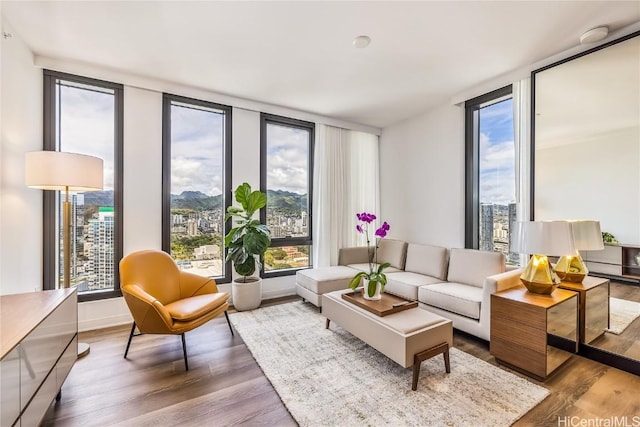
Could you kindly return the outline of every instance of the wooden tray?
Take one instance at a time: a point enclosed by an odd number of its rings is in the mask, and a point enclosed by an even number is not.
[[[418,301],[412,301],[393,295],[385,293],[382,293],[380,300],[366,300],[363,295],[362,290],[357,293],[349,292],[341,294],[343,299],[376,315],[382,317],[409,309],[418,307]],[[399,303],[406,302],[404,305],[393,307],[393,304]]]

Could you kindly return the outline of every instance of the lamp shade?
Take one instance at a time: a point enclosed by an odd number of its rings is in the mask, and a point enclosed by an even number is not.
[[[572,227],[573,231],[575,248],[579,250],[604,250],[604,245],[599,221],[591,220],[577,220],[575,221],[569,221]]]
[[[573,237],[572,227],[568,221],[530,221],[528,222],[517,222],[514,228],[514,238],[512,252],[530,254],[539,254],[555,256],[559,256],[576,253]]]
[[[52,151],[26,152],[25,161],[25,183],[28,187],[49,190],[90,191],[103,189],[103,160],[96,157],[74,153]]]

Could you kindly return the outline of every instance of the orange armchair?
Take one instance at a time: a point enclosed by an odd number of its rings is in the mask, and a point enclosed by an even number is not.
[[[165,252],[153,250],[145,250],[129,254],[120,261],[120,276],[122,293],[134,320],[124,356],[127,357],[132,337],[142,334],[170,334],[181,335],[186,370],[188,370],[188,361],[184,333],[193,329],[224,313],[233,336],[233,332],[227,312],[229,293],[219,292],[215,280],[179,270],[173,259]],[[137,326],[140,334],[133,334]]]

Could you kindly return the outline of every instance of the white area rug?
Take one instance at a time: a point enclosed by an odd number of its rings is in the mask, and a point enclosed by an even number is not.
[[[640,317],[640,303],[637,302],[610,297],[610,328],[606,331],[616,334],[621,334],[636,318]]]
[[[325,329],[325,318],[312,306],[298,301],[251,311],[232,314],[231,321],[294,418],[302,426],[403,426],[407,425],[424,426],[508,426],[525,414],[549,394],[548,390],[454,348],[450,349],[451,373],[446,375],[442,354],[423,362],[417,391],[411,391],[412,369],[400,366],[333,323],[329,330]]]

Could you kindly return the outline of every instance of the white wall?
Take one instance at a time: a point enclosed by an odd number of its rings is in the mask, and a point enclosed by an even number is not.
[[[42,71],[33,66],[33,55],[19,36],[3,21],[1,31],[12,33],[12,38],[0,38],[1,73],[0,80],[1,89],[0,112],[1,143],[0,154],[0,294],[8,294],[39,290],[42,286],[42,191],[24,187],[24,152],[42,150]]]
[[[417,117],[383,129],[380,139],[381,195],[382,216],[391,224],[390,237],[414,242],[451,247],[464,247],[464,107],[446,104]]]
[[[536,163],[535,218],[541,220],[584,219],[599,219],[602,230],[612,233],[620,243],[636,245],[640,244],[640,134],[638,126],[597,135],[567,144],[551,146],[543,149],[537,148],[535,155]]]

